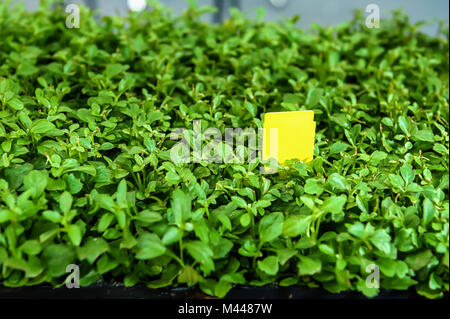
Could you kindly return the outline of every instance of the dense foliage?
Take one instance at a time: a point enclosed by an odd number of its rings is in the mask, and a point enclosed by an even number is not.
[[[420,32],[420,24],[411,24],[405,15],[397,11],[390,20],[382,20],[380,29],[367,29],[361,12],[350,22],[326,28],[314,24],[308,32],[295,26],[296,18],[283,22],[263,22],[262,15],[250,20],[233,10],[232,18],[217,26],[201,21],[200,16],[211,8],[197,8],[194,4],[180,17],[173,17],[162,7],[155,4],[152,10],[123,17],[105,17],[97,21],[92,12],[82,8],[80,29],[65,28],[66,13],[47,4],[32,13],[0,2],[0,281],[6,286],[34,285],[47,282],[57,286],[65,283],[67,264],[80,265],[82,286],[104,279],[123,282],[128,286],[143,283],[151,288],[197,284],[207,294],[223,297],[233,285],[304,285],[324,288],[332,292],[355,290],[374,297],[380,289],[366,287],[367,265],[376,264],[380,268],[381,289],[407,289],[414,286],[419,294],[436,298],[449,289],[449,121],[449,57],[448,26],[441,26],[439,36],[433,37]],[[201,120],[202,127],[261,127],[264,112],[313,109],[317,125],[314,161],[308,164],[293,161],[273,175],[260,175],[257,164],[174,164],[167,155],[174,142],[167,137],[174,127],[192,128],[193,120]]]

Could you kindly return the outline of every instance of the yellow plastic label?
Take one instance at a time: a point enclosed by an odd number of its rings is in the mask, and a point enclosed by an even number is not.
[[[310,162],[313,158],[313,154],[315,135],[315,130],[316,124],[314,121],[314,111],[306,111],[274,112],[266,113],[264,119],[263,152],[262,159],[267,160],[271,158],[276,159],[280,164],[284,164],[286,160],[296,159]]]

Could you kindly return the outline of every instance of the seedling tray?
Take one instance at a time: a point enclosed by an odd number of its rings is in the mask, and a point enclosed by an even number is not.
[[[0,299],[217,299],[203,293],[199,289],[183,287],[178,288],[156,289],[150,289],[143,285],[138,285],[131,287],[126,287],[118,283],[99,283],[90,286],[70,289],[63,287],[56,288],[46,285],[13,288],[7,287],[0,287]],[[225,299],[368,299],[360,293],[352,291],[348,291],[335,294],[319,288],[297,287],[280,287],[272,285],[260,287],[238,286],[230,290]],[[426,299],[417,294],[413,288],[405,291],[391,290],[383,290],[374,299]],[[443,298],[449,299],[448,292]]]

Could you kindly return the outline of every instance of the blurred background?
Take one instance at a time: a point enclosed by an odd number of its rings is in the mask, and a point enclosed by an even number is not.
[[[298,23],[299,27],[308,28],[312,22],[325,26],[332,25],[351,19],[354,9],[360,9],[364,11],[367,5],[372,3],[380,6],[381,18],[389,16],[389,11],[401,7],[410,17],[412,22],[434,19],[449,20],[449,0],[443,0],[338,0],[215,0],[196,0],[199,5],[217,6],[218,10],[216,14],[205,15],[204,20],[219,23],[228,17],[230,7],[236,7],[243,11],[250,16],[255,16],[257,8],[264,7],[266,11],[266,20],[277,20],[298,15],[302,18]],[[145,0],[67,0],[66,3],[82,3],[99,10],[99,15],[111,15],[116,14],[125,15],[129,9],[141,10],[145,8]],[[176,15],[183,11],[188,5],[186,0],[160,0],[165,6],[171,8]],[[39,0],[13,0],[14,3],[22,1],[30,11],[38,6]],[[438,29],[434,26],[426,26],[422,29],[430,34]]]

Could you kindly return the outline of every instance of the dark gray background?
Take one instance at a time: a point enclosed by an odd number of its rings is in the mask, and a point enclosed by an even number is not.
[[[364,10],[367,5],[371,3],[377,4],[381,10],[381,18],[389,16],[389,10],[397,9],[401,6],[410,17],[413,22],[420,20],[427,20],[435,18],[449,21],[449,0],[443,0],[334,0],[198,0],[199,5],[209,5],[213,6],[219,4],[223,7],[223,13],[206,15],[204,19],[213,22],[222,20],[228,16],[229,8],[231,4],[238,4],[239,8],[251,16],[254,16],[257,8],[263,6],[266,10],[266,20],[278,20],[284,17],[288,17],[300,14],[301,18],[298,24],[300,27],[307,28],[313,22],[323,25],[335,25],[341,22],[351,19],[353,10],[358,9]],[[127,14],[127,0],[66,0],[66,3],[93,3],[99,10],[101,15],[111,15],[116,13],[122,15]],[[173,9],[175,14],[182,12],[187,6],[185,0],[159,0],[166,6]],[[28,9],[32,10],[37,7],[39,0],[15,0],[14,2],[24,2]],[[283,7],[279,8],[273,5],[272,2],[287,2]],[[425,27],[424,30],[432,34],[437,29],[434,27]]]

